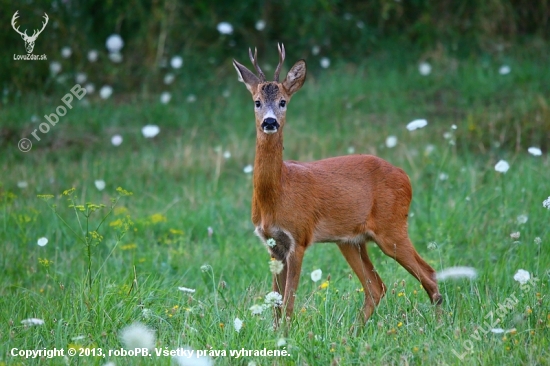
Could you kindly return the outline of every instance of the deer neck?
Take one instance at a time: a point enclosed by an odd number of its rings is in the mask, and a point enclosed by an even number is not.
[[[276,133],[271,135],[266,135],[259,130],[256,142],[256,152],[254,164],[254,174],[253,178],[254,188],[254,198],[264,210],[274,210],[281,194],[282,186],[282,178],[284,166],[283,163],[283,144],[282,129]]]

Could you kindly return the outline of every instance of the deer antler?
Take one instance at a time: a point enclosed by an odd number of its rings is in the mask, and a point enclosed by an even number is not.
[[[24,32],[19,31],[19,26],[16,27],[16,20],[19,16],[17,11],[16,11],[12,18],[12,19],[11,23],[14,30],[26,39],[36,39],[41,32],[43,31],[46,26],[48,22],[49,18],[45,12],[44,15],[45,22],[42,22],[42,27],[39,31],[35,30],[34,29],[33,34],[32,36],[28,36],[26,32],[27,30]]]
[[[34,37],[36,38],[42,32],[46,26],[48,22],[49,18],[45,12],[44,15],[45,22],[41,23],[43,24],[42,29],[39,29],[41,30],[37,32],[36,29],[33,33],[33,36],[30,38]]]
[[[12,18],[11,23],[12,26],[14,30],[22,36],[26,36],[26,33],[23,33],[19,31],[19,27],[18,25],[16,29],[16,20],[19,16],[18,15],[18,11],[16,11]]]
[[[279,76],[281,69],[283,63],[285,58],[285,51],[284,44],[281,43],[280,45],[278,42],[279,59],[279,63],[275,71],[274,76],[274,80],[275,82],[279,82]]]
[[[257,62],[257,48],[255,48],[255,52],[253,57],[250,47],[249,49],[249,55],[250,59],[254,66],[258,74],[260,81],[261,82],[265,82],[266,80],[264,73],[262,71],[259,66]]]

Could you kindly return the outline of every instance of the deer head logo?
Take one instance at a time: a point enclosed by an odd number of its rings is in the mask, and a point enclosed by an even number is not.
[[[25,47],[28,54],[32,53],[36,40],[39,34],[43,31],[47,24],[49,19],[46,13],[44,13],[44,17],[45,21],[42,24],[42,29],[38,30],[34,30],[31,36],[27,35],[27,29],[23,32],[19,31],[19,26],[16,27],[16,20],[18,17],[18,11],[16,11],[12,18],[11,24],[13,28],[17,33],[21,35],[25,43]]]

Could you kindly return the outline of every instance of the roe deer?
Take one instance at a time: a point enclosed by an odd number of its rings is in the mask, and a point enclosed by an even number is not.
[[[315,242],[335,242],[362,284],[365,294],[363,313],[364,322],[369,318],[387,289],[369,259],[366,248],[366,241],[374,241],[386,255],[393,258],[410,273],[419,280],[433,303],[440,304],[442,300],[435,277],[435,271],[419,256],[409,239],[407,225],[408,212],[412,196],[412,190],[409,178],[403,170],[378,157],[370,155],[351,155],[310,162],[283,161],[283,132],[286,121],[286,109],[292,95],[303,86],[306,76],[306,64],[304,60],[298,61],[289,71],[283,82],[279,83],[279,75],[285,56],[284,45],[279,45],[279,63],[275,71],[274,82],[267,81],[257,62],[257,49],[253,55],[249,48],[249,56],[259,76],[234,60],[233,65],[252,96],[255,108],[256,130],[256,150],[253,175],[252,220],[257,235],[265,242],[272,257],[283,262],[284,267],[281,273],[273,276],[273,290],[282,294],[287,317],[292,314],[305,250]]]

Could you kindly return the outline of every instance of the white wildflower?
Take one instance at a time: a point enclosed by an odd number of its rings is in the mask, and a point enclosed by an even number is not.
[[[94,50],[90,50],[87,55],[88,60],[89,62],[93,62],[97,61],[98,57],[98,51]]]
[[[117,135],[112,136],[111,141],[112,145],[115,146],[120,146],[123,141],[123,139],[121,135],[115,134]]]
[[[529,147],[528,150],[529,153],[534,156],[541,156],[542,154],[542,152],[540,148],[534,147]]]
[[[88,94],[91,94],[95,92],[95,87],[93,83],[88,83],[84,86],[86,90],[87,95]]]
[[[240,332],[241,329],[243,324],[242,320],[238,318],[235,318],[233,324],[236,332]]]
[[[516,281],[523,285],[523,284],[527,283],[530,279],[530,274],[528,271],[521,269],[519,269],[513,277]]]
[[[432,69],[431,65],[427,62],[422,62],[421,64],[420,62],[418,69],[420,74],[424,76],[426,76],[430,74]]]
[[[517,223],[520,224],[525,224],[528,220],[528,216],[526,214],[522,214],[522,215],[517,216]]]
[[[80,84],[81,84],[85,83],[87,79],[87,75],[85,73],[79,72],[75,74],[75,81]]]
[[[317,269],[311,272],[311,279],[313,282],[317,282],[321,279],[322,275],[322,271],[321,269]]]
[[[282,305],[282,295],[279,293],[274,291],[267,294],[264,301],[267,306],[273,306],[278,307]]]
[[[156,136],[160,132],[160,128],[156,125],[147,125],[142,128],[142,135],[146,138],[152,138]]]
[[[327,68],[330,66],[330,59],[326,57],[322,57],[320,60],[320,63],[321,67],[326,69]]]
[[[45,324],[44,320],[37,318],[29,318],[21,321],[21,325],[22,324],[26,326],[42,325]]]
[[[186,99],[186,100],[188,103],[192,103],[196,102],[197,99],[195,95],[194,94],[190,94]]]
[[[406,127],[409,131],[413,131],[417,129],[419,129],[425,127],[428,123],[426,119],[417,119],[408,123]]]
[[[496,171],[501,173],[505,173],[509,170],[510,166],[505,160],[499,160],[495,166],[495,169]]]
[[[264,20],[258,20],[255,25],[256,30],[261,31],[265,29],[266,23]]]
[[[177,69],[181,68],[183,65],[183,58],[180,56],[173,56],[171,59],[170,64],[172,68]]]
[[[271,273],[276,275],[281,273],[284,268],[284,266],[283,262],[275,259],[269,261],[269,268]]]
[[[149,319],[152,315],[153,314],[152,310],[147,308],[143,308],[142,311],[142,315],[145,319]]]
[[[124,42],[121,37],[117,34],[112,34],[114,35],[109,36],[106,41],[106,46],[107,48],[110,53],[116,53],[120,51],[123,47],[124,46]]]
[[[535,244],[540,245],[542,241],[540,237],[535,237],[534,242]]]
[[[248,165],[243,168],[243,172],[246,174],[249,174],[253,172],[253,166],[249,164],[250,165]]]
[[[437,280],[442,281],[449,279],[465,278],[474,279],[477,277],[477,272],[474,268],[470,267],[462,267],[453,267],[447,268],[437,272],[436,276]]]
[[[265,305],[258,305],[256,304],[252,306],[248,309],[251,311],[252,315],[260,315],[265,309]]]
[[[203,272],[207,272],[211,270],[213,268],[210,266],[211,265],[205,264],[201,266],[200,269]]]
[[[318,55],[320,52],[320,47],[317,45],[315,45],[313,46],[311,51],[312,55]]]
[[[217,29],[220,34],[228,35],[233,33],[233,27],[230,23],[226,22],[221,22],[217,25]]]
[[[37,245],[42,247],[46,245],[47,245],[48,241],[49,240],[45,237],[42,237],[37,240]]]
[[[23,189],[27,188],[28,186],[28,182],[26,181],[18,181],[17,186],[18,188]]]
[[[56,61],[54,61],[49,64],[50,71],[53,75],[57,75],[61,70],[62,68],[60,63]]]
[[[510,237],[514,240],[518,240],[520,237],[520,232],[514,232],[510,234]]]
[[[106,184],[104,180],[95,180],[94,183],[96,187],[99,191],[101,191],[105,188]]]
[[[392,135],[393,136],[388,136],[385,141],[386,147],[391,148],[395,147],[397,144],[397,137]]]
[[[544,205],[542,206],[550,210],[550,196],[545,200],[544,200],[542,204]]]
[[[266,245],[270,247],[274,247],[276,245],[276,241],[272,238],[270,238],[266,240]]]
[[[286,345],[287,343],[285,339],[286,338],[279,338],[277,341],[277,347],[282,347]]]
[[[444,181],[448,179],[449,178],[448,174],[444,173],[440,173],[439,175],[439,179],[442,181]]]
[[[168,85],[172,83],[174,81],[175,77],[175,75],[171,73],[169,73],[165,75],[163,80],[164,82],[164,84]]]
[[[169,92],[163,92],[162,94],[161,92],[160,100],[162,104],[167,104],[171,99],[171,93]]]
[[[178,287],[178,291],[179,290],[183,292],[190,293],[195,293],[196,291],[197,290],[185,287]]]
[[[511,72],[511,68],[507,65],[504,65],[499,68],[499,74],[502,75],[506,75],[510,73]]]
[[[505,332],[504,329],[500,328],[493,328],[492,327],[491,332],[497,334],[501,334]]]
[[[61,49],[61,56],[64,58],[69,58],[72,54],[72,49],[70,47],[66,46]]]
[[[120,339],[126,349],[132,350],[138,348],[145,348],[151,350],[154,348],[156,339],[155,335],[155,331],[143,324],[136,322],[122,329],[119,334]]]
[[[103,99],[107,99],[111,96],[113,92],[113,88],[110,86],[106,85],[102,87],[99,92],[101,98]]]
[[[118,52],[113,52],[109,53],[108,57],[111,61],[115,63],[119,63],[122,62],[123,58],[122,54]]]
[[[215,364],[210,357],[206,356],[199,356],[196,351],[187,346],[176,349],[176,355],[172,357],[178,366],[212,366]]]
[[[232,158],[231,157],[231,153],[230,151],[226,151],[223,153],[223,157],[226,159]]]

